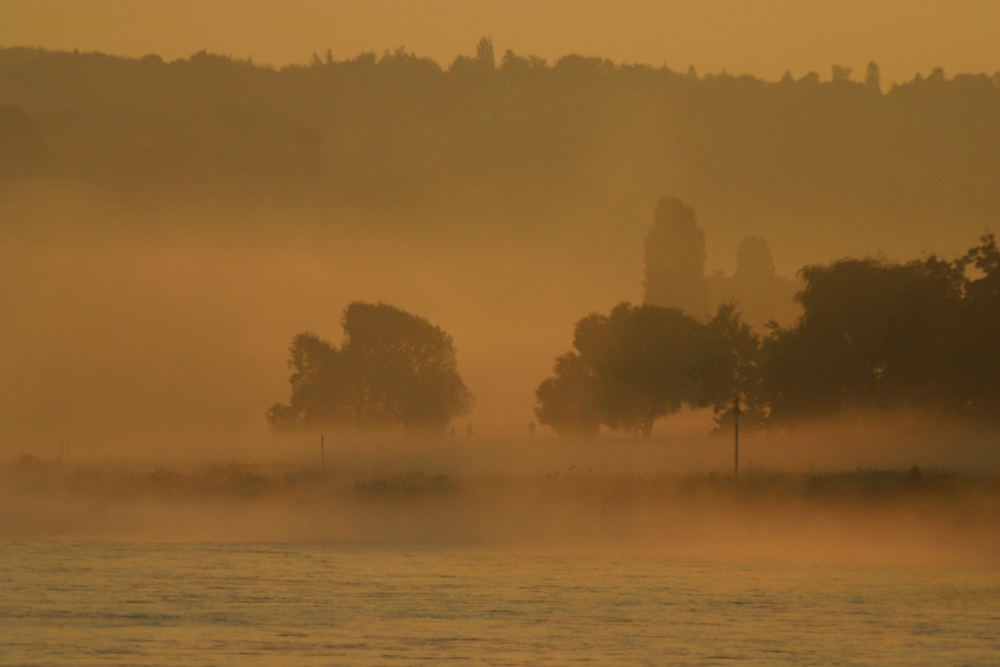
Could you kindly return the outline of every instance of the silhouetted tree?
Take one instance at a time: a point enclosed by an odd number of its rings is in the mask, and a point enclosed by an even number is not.
[[[963,275],[962,334],[958,342],[959,348],[957,358],[961,379],[963,404],[976,416],[996,420],[1000,419],[1000,254],[993,234],[982,237],[980,245],[974,247],[955,263]]]
[[[462,55],[457,56],[450,67],[449,72],[458,75],[472,77],[490,72],[495,69],[495,58],[494,49],[491,39],[483,37],[477,44],[475,58]]]
[[[445,430],[452,418],[468,413],[473,399],[458,373],[454,347],[450,336],[425,320],[388,305],[354,302],[346,308],[343,320],[344,342],[339,349],[310,333],[295,336],[290,351],[292,397],[289,404],[272,406],[267,416],[275,430],[326,425],[381,429],[401,427],[410,430]]]
[[[597,383],[593,369],[587,366],[579,355],[571,352],[561,356],[555,361],[554,376],[543,381],[536,390],[537,406],[535,411],[540,423],[551,426],[556,432],[563,435],[592,436],[598,434],[601,417],[601,408]]]
[[[645,241],[645,260],[644,303],[665,308],[677,308],[697,317],[706,314],[708,309],[704,268],[705,260],[705,234],[698,226],[692,209],[676,198],[664,197],[656,205],[654,225],[647,235]]]
[[[731,406],[736,398],[740,400],[742,415],[741,427],[748,428],[760,427],[766,419],[768,409],[761,391],[762,368],[761,339],[743,319],[732,302],[720,306],[715,315],[706,323],[703,347],[699,355],[696,377],[698,381],[698,397],[695,404],[702,406],[711,406],[716,414],[717,425],[721,428],[732,420]]]
[[[349,406],[347,392],[351,383],[346,376],[348,370],[339,355],[339,350],[333,345],[320,339],[310,331],[295,336],[289,349],[289,366],[292,371],[290,379],[291,389],[291,399],[289,405],[275,404],[268,412],[269,423],[277,431],[290,430],[294,428],[349,424],[354,420]]]
[[[596,434],[600,426],[650,436],[656,418],[671,414],[683,405],[714,408],[719,427],[730,421],[733,398],[740,398],[743,426],[753,427],[845,411],[866,412],[918,408],[956,416],[998,421],[1000,413],[1000,251],[992,234],[960,258],[949,262],[933,256],[903,264],[876,259],[850,259],[802,268],[805,287],[797,296],[804,313],[787,329],[774,324],[763,341],[741,317],[734,302],[724,303],[704,325],[677,309],[620,304],[607,315],[593,313],[575,324],[573,351],[557,359],[554,376],[544,381],[537,390],[539,420],[561,433]],[[742,244],[737,276],[770,275],[774,266],[763,240],[752,238]]]
[[[491,39],[483,37],[477,45],[477,59],[482,67],[490,70],[494,69],[495,65],[494,47]]]
[[[831,79],[833,83],[849,83],[852,71],[850,67],[846,67],[837,65],[832,65],[832,74]]]
[[[505,53],[502,59],[500,68],[502,72],[509,74],[519,74],[524,75],[530,72],[531,66],[527,58],[521,57],[511,50],[509,48]]]
[[[869,62],[866,69],[865,85],[874,90],[879,91],[881,90],[880,70],[876,62]]]
[[[656,419],[676,412],[684,404],[697,402],[697,371],[699,356],[704,344],[704,330],[698,322],[677,309],[646,305],[637,307],[623,302],[614,308],[609,315],[593,314],[579,321],[575,328],[573,345],[576,351],[558,358],[555,368],[556,376],[543,382],[536,393],[539,401],[536,413],[541,423],[550,425],[558,431],[594,433],[600,423],[610,428],[650,436]]]
[[[807,286],[798,296],[805,312],[793,328],[775,331],[765,346],[767,361],[763,379],[764,393],[775,419],[785,419],[850,409],[894,408],[909,405],[941,405],[955,396],[954,354],[960,303],[961,275],[954,265],[933,257],[900,265],[878,260],[842,260],[827,266],[806,266],[801,272]]]
[[[764,237],[752,236],[740,240],[736,256],[737,266],[734,276],[726,276],[719,272],[708,277],[707,286],[710,302],[720,304],[733,301],[747,323],[761,329],[773,321],[790,324],[799,311],[794,299],[797,288],[795,281],[777,276],[770,247]]]

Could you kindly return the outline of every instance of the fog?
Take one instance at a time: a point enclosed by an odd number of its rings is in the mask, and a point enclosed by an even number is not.
[[[20,209],[8,199],[9,234],[0,248],[0,345],[4,352],[4,372],[0,377],[0,455],[54,458],[63,446],[72,460],[117,459],[144,461],[308,460],[312,446],[270,433],[264,414],[267,407],[288,397],[287,348],[294,334],[307,330],[337,341],[344,307],[353,300],[384,301],[421,314],[454,336],[461,373],[477,400],[471,414],[456,420],[456,450],[484,450],[526,437],[534,412],[536,386],[551,371],[553,359],[569,347],[574,323],[583,315],[641,295],[641,261],[625,262],[580,243],[576,248],[554,240],[524,243],[506,237],[492,241],[395,236],[362,218],[354,229],[324,229],[311,211],[222,209],[223,223],[189,204],[177,213],[184,224],[174,224],[162,209],[139,212],[66,187],[58,204],[31,199]],[[986,437],[979,431],[959,431],[916,412],[893,417],[838,417],[795,432],[797,441],[779,431],[743,436],[762,439],[760,448],[747,459],[749,466],[793,470],[922,465],[968,468],[965,442]],[[710,411],[685,411],[657,422],[655,433],[665,441],[652,448],[685,463],[668,469],[690,471],[726,468],[720,459],[699,454],[713,426]],[[623,455],[615,445],[605,446],[615,454],[594,468],[605,469]],[[975,454],[977,464],[996,464],[987,447]],[[534,442],[550,442],[551,432],[543,426]],[[640,233],[650,222],[639,218],[631,227]],[[657,470],[659,458],[635,470]],[[327,430],[328,443],[336,447],[336,430]],[[636,258],[642,255],[639,233],[635,233]],[[503,467],[509,452],[490,461]],[[560,457],[576,447],[558,444]],[[569,459],[551,465],[583,464]],[[414,468],[435,470],[416,461]]]
[[[566,332],[582,304],[568,303],[559,314],[496,293],[481,303],[474,292],[484,286],[462,281],[464,264],[435,265],[432,248],[419,258],[382,242],[362,260],[332,243],[258,248],[181,235],[169,241],[119,238],[96,247],[79,238],[6,252],[4,267],[30,279],[31,290],[8,294],[3,348],[12,351],[6,386],[5,456],[0,462],[0,498],[10,509],[0,521],[0,538],[319,542],[461,547],[553,552],[658,553],[667,557],[834,563],[995,564],[1000,544],[990,527],[1000,518],[996,436],[917,413],[843,415],[740,437],[741,477],[732,479],[733,433],[712,434],[708,412],[683,412],[659,423],[654,438],[608,437],[584,440],[524,434],[533,381],[565,345]],[[359,291],[412,298],[463,340],[459,363],[478,399],[473,436],[409,437],[326,432],[321,450],[318,432],[276,437],[268,434],[261,407],[287,391],[284,345],[299,328],[335,331],[343,301],[359,294],[358,286],[340,284],[359,274],[371,277]],[[415,274],[432,284],[455,284],[457,293],[421,301]],[[464,257],[464,261],[501,270],[511,254]],[[551,322],[554,333],[529,343],[517,332]],[[374,253],[387,272],[363,271]],[[518,274],[503,274],[515,286]]]
[[[272,218],[266,231],[255,233],[253,221],[241,220],[250,230],[226,236],[198,231],[200,219],[158,231],[99,228],[83,216],[128,215],[105,206],[92,213],[82,207],[45,234],[26,234],[2,246],[3,318],[0,332],[6,363],[0,386],[3,403],[2,451],[48,455],[63,441],[78,457],[115,453],[128,457],[201,455],[210,458],[261,455],[266,448],[280,456],[281,443],[271,441],[263,411],[288,395],[287,348],[294,334],[308,329],[336,341],[343,309],[352,300],[384,301],[424,315],[455,337],[461,371],[478,401],[469,419],[477,435],[525,435],[534,402],[533,391],[567,341],[573,322],[589,308],[640,292],[639,269],[590,274],[584,258],[508,242],[457,247],[453,243],[389,238],[377,232],[349,236],[317,230],[284,234]]]
[[[524,551],[661,554],[665,557],[832,563],[995,565],[999,546],[993,526],[1000,515],[997,477],[922,469],[803,474],[745,471],[738,481],[726,474],[637,473],[620,464],[603,473],[574,466],[524,473],[546,459],[578,460],[594,464],[617,458],[582,449],[584,455],[542,454],[508,443],[506,452],[479,452],[479,464],[504,462],[489,473],[454,473],[454,462],[437,461],[453,474],[377,472],[370,468],[228,464],[211,466],[148,467],[118,464],[88,465],[21,460],[2,464],[3,500],[11,509],[0,521],[0,536],[15,539],[115,539],[173,541],[292,542],[498,549]],[[442,453],[442,447],[422,450],[421,457]],[[625,455],[632,462],[661,458],[646,456]]]

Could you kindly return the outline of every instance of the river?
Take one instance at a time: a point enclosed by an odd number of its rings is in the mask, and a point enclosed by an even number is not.
[[[578,661],[603,664],[680,662],[705,664],[761,662],[997,664],[1000,660],[1000,570],[987,566],[852,564],[680,559],[639,553],[531,551],[445,546],[29,540],[0,542],[0,664],[361,664],[462,662],[529,665]]]

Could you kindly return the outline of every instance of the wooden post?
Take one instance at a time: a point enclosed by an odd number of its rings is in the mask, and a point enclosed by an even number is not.
[[[320,454],[321,468],[325,469],[325,435],[321,433],[320,444]]]
[[[740,410],[739,397],[737,396],[734,400],[733,406],[734,420],[734,477],[738,477],[739,473],[739,422]]]

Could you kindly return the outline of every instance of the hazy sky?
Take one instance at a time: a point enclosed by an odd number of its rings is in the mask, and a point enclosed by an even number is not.
[[[40,46],[52,49],[94,50],[132,56],[157,53],[169,59],[185,57],[202,49],[276,65],[308,61],[314,51],[322,53],[329,47],[337,59],[401,46],[448,65],[457,53],[471,53],[480,36],[492,36],[499,55],[509,48],[521,54],[535,54],[550,59],[569,53],[604,56],[617,61],[642,62],[682,69],[693,63],[700,71],[750,72],[773,80],[789,69],[797,76],[816,69],[826,79],[833,63],[851,66],[859,74],[870,59],[879,62],[886,80],[908,79],[941,64],[948,73],[1000,70],[1000,3],[995,0],[532,0],[283,0],[0,0],[0,46]]]

